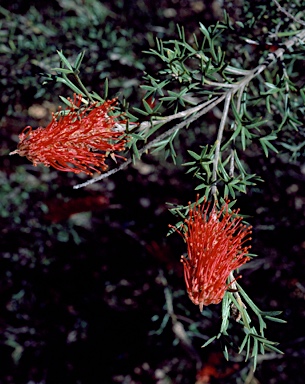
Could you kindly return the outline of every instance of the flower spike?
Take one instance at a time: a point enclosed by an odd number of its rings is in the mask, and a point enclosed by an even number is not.
[[[203,307],[212,304],[218,304],[223,298],[225,292],[228,288],[227,280],[231,272],[247,262],[250,258],[245,256],[251,246],[245,246],[245,242],[252,239],[248,236],[251,232],[252,227],[241,224],[242,217],[238,216],[238,210],[234,210],[230,212],[228,207],[229,201],[226,201],[219,211],[215,205],[210,209],[211,204],[205,201],[202,205],[196,203],[193,208],[189,202],[189,215],[185,220],[185,225],[182,232],[176,230],[184,239],[187,245],[187,257],[182,256],[181,260],[184,266],[184,274],[188,296],[195,305],[199,305],[200,311],[202,311]]]
[[[113,152],[125,150],[126,139],[123,136],[122,132],[118,132],[117,126],[125,121],[110,113],[114,109],[115,99],[105,101],[102,105],[95,103],[84,109],[79,109],[81,102],[81,96],[74,96],[74,101],[70,99],[72,108],[67,110],[64,116],[57,118],[53,113],[52,120],[46,128],[40,127],[34,130],[29,126],[25,128],[19,136],[19,143],[17,149],[9,154],[18,154],[21,156],[26,156],[36,167],[38,163],[42,163],[47,167],[51,166],[61,171],[78,173],[82,172],[91,175],[93,171],[100,173],[100,169],[104,170],[108,168],[104,161],[109,154],[116,157],[122,157]]]

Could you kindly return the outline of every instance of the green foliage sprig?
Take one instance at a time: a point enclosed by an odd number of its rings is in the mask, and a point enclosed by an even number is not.
[[[264,333],[267,326],[265,320],[281,323],[286,323],[286,321],[276,317],[282,313],[282,311],[261,311],[250,298],[238,283],[234,282],[233,285],[237,292],[231,292],[227,291],[222,301],[222,321],[219,333],[215,336],[210,338],[202,347],[205,347],[215,340],[229,335],[228,331],[230,323],[230,319],[232,318],[241,324],[245,335],[239,347],[238,353],[243,354],[246,362],[251,356],[253,359],[253,368],[256,370],[258,354],[264,354],[268,351],[273,351],[280,354],[284,353],[276,347],[279,343],[267,339]],[[224,344],[223,353],[227,360],[229,360],[229,353],[228,346],[234,347],[234,342],[230,341],[226,344]],[[247,306],[250,308],[257,318],[258,322],[258,330],[255,325],[251,325],[252,321]],[[235,280],[232,273],[230,277],[231,282]],[[238,314],[236,317],[236,310]]]

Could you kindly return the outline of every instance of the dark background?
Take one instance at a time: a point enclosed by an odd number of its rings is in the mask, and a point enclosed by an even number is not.
[[[63,0],[42,2],[38,1],[1,1],[0,71],[1,101],[0,213],[1,217],[0,300],[0,383],[52,383],[56,384],[101,383],[304,383],[302,375],[305,354],[304,309],[305,287],[304,279],[305,167],[302,159],[292,164],[284,155],[265,157],[254,151],[248,153],[248,165],[265,180],[238,198],[238,205],[253,226],[253,252],[259,256],[243,269],[241,284],[259,307],[264,310],[283,310],[282,317],[288,324],[269,323],[266,336],[271,340],[279,341],[283,356],[272,354],[261,360],[255,373],[251,372],[249,362],[244,362],[232,351],[232,360],[227,362],[223,359],[221,342],[215,342],[204,349],[199,348],[210,337],[219,332],[221,309],[219,305],[206,308],[203,314],[190,302],[185,291],[182,267],[179,259],[185,248],[178,235],[166,236],[169,223],[174,224],[176,220],[168,211],[166,202],[184,204],[195,199],[196,180],[185,174],[185,169],[161,158],[146,156],[134,166],[86,189],[73,190],[73,185],[86,181],[86,177],[33,166],[24,158],[7,155],[16,148],[19,133],[26,125],[45,126],[50,120],[50,113],[57,110],[58,95],[71,96],[68,91],[52,81],[42,86],[43,77],[39,74],[59,65],[56,50],[63,50],[67,57],[75,58],[80,51],[86,49],[82,77],[85,84],[99,93],[103,93],[105,77],[109,77],[109,95],[127,98],[131,105],[139,107],[144,93],[139,87],[144,70],[153,71],[157,65],[153,58],[141,52],[154,45],[154,38],[176,37],[176,24],[184,24],[187,35],[196,32],[199,21],[209,25],[222,17],[222,7],[215,1],[168,0],[142,1],[75,1]],[[173,333],[171,318],[167,322],[166,292],[170,292],[176,316],[183,325],[193,346],[188,348]],[[234,21],[244,17],[243,8],[247,2],[226,2],[226,8]],[[190,161],[182,145],[189,136],[185,132],[176,144],[182,154],[180,162]],[[269,22],[265,17],[252,32],[254,39]],[[200,143],[190,140],[190,146],[197,151]],[[217,118],[212,115],[207,117],[213,125],[218,123]],[[206,375],[197,376],[200,367]]]

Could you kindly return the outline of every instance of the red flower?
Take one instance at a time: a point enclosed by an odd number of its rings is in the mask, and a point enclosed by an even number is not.
[[[18,149],[10,153],[22,156],[26,156],[36,167],[38,163],[42,163],[47,167],[52,166],[61,171],[78,173],[83,172],[92,175],[92,171],[100,172],[100,169],[105,170],[107,167],[105,160],[109,153],[118,157],[113,151],[121,151],[125,149],[126,139],[122,138],[122,132],[117,131],[119,120],[118,116],[114,116],[111,112],[116,101],[115,99],[106,101],[100,106],[95,103],[84,109],[79,109],[81,102],[81,96],[75,96],[73,103],[76,107],[66,111],[66,114],[58,119],[53,113],[52,120],[46,128],[39,127],[35,131],[29,126],[25,128],[19,136],[19,140]]]
[[[228,212],[228,200],[219,211],[214,204],[209,214],[210,203],[204,202],[202,206],[196,203],[194,207],[189,206],[189,216],[185,221],[186,227],[183,233],[178,231],[187,243],[188,257],[181,256],[184,267],[184,274],[187,290],[189,297],[194,304],[199,305],[200,311],[202,311],[204,305],[217,304],[221,301],[228,287],[227,282],[230,273],[248,261],[249,257],[244,256],[248,253],[250,246],[245,246],[244,243],[252,238],[247,237],[251,232],[251,227],[246,226],[241,223],[242,219],[238,214],[238,210]]]

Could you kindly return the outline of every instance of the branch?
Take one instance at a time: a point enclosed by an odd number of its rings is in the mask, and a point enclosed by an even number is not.
[[[238,291],[238,288],[236,283],[236,279],[234,278],[233,271],[229,274],[230,286],[235,292],[233,294],[237,302],[240,306],[240,308],[246,309],[247,308],[243,301],[242,300]],[[250,329],[250,325],[245,315],[244,311],[239,311],[239,314],[236,319],[237,323],[242,318],[244,325],[249,329]]]
[[[234,146],[235,138],[234,141],[231,146],[230,151],[230,160],[229,171],[229,175],[232,179],[234,176],[235,163],[234,156]],[[244,92],[244,88],[246,87],[241,87],[239,91],[236,107],[236,109],[238,113],[240,112],[242,96]],[[234,132],[236,129],[236,120],[233,127]]]
[[[225,99],[224,115],[222,117],[216,142],[218,147],[213,166],[213,181],[215,182],[217,169],[214,165],[218,164],[222,136],[226,118],[228,114],[228,110],[230,102],[232,96],[239,91],[242,92],[249,82],[260,74],[269,66],[274,63],[284,55],[286,49],[289,49],[298,43],[305,41],[305,29],[284,43],[284,47],[280,47],[274,52],[270,52],[264,62],[252,70],[243,72],[245,73],[244,78],[237,82],[220,96],[215,97],[197,106],[162,119],[151,122],[142,122],[139,129],[147,129],[156,124],[165,123],[175,119],[190,116],[185,120],[175,126],[162,134],[150,142],[138,151],[140,156],[160,141],[168,137],[177,130],[180,130],[211,110],[223,100]],[[118,167],[111,170],[85,182],[74,186],[73,189],[78,189],[90,185],[126,168],[132,161],[131,157],[125,162]],[[215,87],[224,86],[222,83],[214,83]],[[213,185],[213,189],[212,193],[217,193]]]
[[[139,130],[145,130],[152,127],[153,126],[161,123],[163,124],[178,118],[184,118],[191,115],[197,112],[210,105],[212,102],[217,100],[217,96],[207,101],[192,108],[177,113],[169,116],[164,117],[158,120],[149,121],[145,121],[140,124],[139,126]]]
[[[176,125],[172,128],[162,134],[155,139],[150,142],[138,151],[140,156],[160,141],[168,137],[176,131],[181,129],[188,125],[199,118],[201,116],[205,114],[212,109],[223,100],[227,96],[224,94],[219,97],[216,97],[201,105],[201,108],[199,108],[199,112],[194,116],[191,116],[187,119]],[[126,168],[130,164],[132,163],[132,158],[130,158],[118,167],[111,170],[98,176],[98,177],[91,179],[83,183],[73,186],[74,189],[78,189],[92,184],[103,179],[108,177],[113,174]],[[202,108],[202,105],[205,105],[205,108]],[[195,112],[193,110],[192,114]],[[157,122],[160,123],[160,120]],[[191,109],[194,110],[194,108]]]
[[[297,18],[290,13],[284,8],[279,4],[277,0],[273,0],[277,7],[279,11],[283,13],[288,17],[297,23],[302,25],[305,26],[305,21],[302,20]]]
[[[220,123],[216,141],[215,153],[213,161],[212,180],[213,185],[212,186],[211,191],[212,195],[214,195],[216,201],[216,196],[217,188],[216,184],[218,164],[220,155],[220,149],[223,135],[224,129],[228,115],[230,103],[231,103],[232,92],[227,92],[225,97],[225,101],[224,106],[222,117]]]

